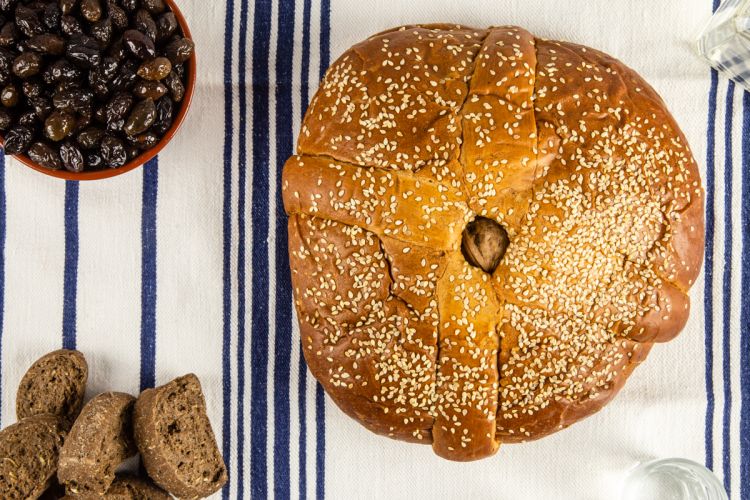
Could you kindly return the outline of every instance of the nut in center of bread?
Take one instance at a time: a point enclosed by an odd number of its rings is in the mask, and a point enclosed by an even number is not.
[[[506,252],[510,242],[507,231],[498,223],[485,217],[478,217],[467,225],[463,233],[462,242],[462,252],[468,263],[491,274],[495,271]]]

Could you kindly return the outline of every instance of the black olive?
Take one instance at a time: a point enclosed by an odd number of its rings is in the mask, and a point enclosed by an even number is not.
[[[36,11],[23,5],[18,5],[15,10],[15,16],[16,24],[21,32],[28,37],[31,37],[44,31],[42,24]]]
[[[88,127],[78,134],[77,141],[80,146],[85,149],[93,149],[97,148],[100,143],[102,138],[104,135],[104,131],[98,128],[94,127]]]
[[[54,170],[58,170],[63,167],[59,155],[56,149],[43,142],[36,142],[28,149],[28,155],[31,160],[43,167]]]
[[[166,12],[158,17],[157,22],[157,41],[160,42],[166,40],[176,32],[179,26],[175,14],[171,12]]]
[[[185,93],[185,88],[183,83],[179,76],[175,72],[171,72],[164,81],[171,94],[172,98],[175,102],[180,102],[183,100]]]
[[[84,18],[88,21],[92,23],[96,22],[100,20],[102,16],[102,8],[100,0],[81,0],[80,6],[80,10]]]
[[[30,106],[31,106],[39,120],[42,121],[46,120],[47,118],[53,110],[52,104],[48,98],[41,96],[30,98],[28,100]]]
[[[129,20],[126,12],[113,1],[115,0],[109,0],[108,5],[108,13],[109,17],[112,21],[113,26],[118,30],[122,30],[126,29],[129,23]]]
[[[95,68],[89,72],[89,83],[93,92],[99,99],[103,100],[110,94],[109,83],[116,75],[118,68],[118,62],[109,57],[105,57],[99,67]]]
[[[85,163],[87,169],[94,170],[100,169],[104,167],[104,161],[100,153],[93,151],[88,151],[85,155]]]
[[[137,75],[136,73],[138,66],[136,62],[132,60],[127,60],[120,68],[118,74],[112,82],[112,89],[115,91],[122,91],[130,89],[133,86],[137,79]]]
[[[185,64],[179,64],[177,65],[173,65],[173,71],[178,75],[180,79],[185,79],[186,70],[185,68]]]
[[[11,71],[16,55],[10,51],[4,48],[0,47],[0,73],[7,74]]]
[[[17,4],[18,0],[0,0],[0,10],[7,12],[11,10]]]
[[[139,1],[137,0],[120,0],[120,3],[124,9],[130,12],[132,12],[139,8]]]
[[[31,129],[36,129],[39,123],[38,117],[35,111],[32,109],[21,114],[18,120],[18,124]]]
[[[54,107],[62,111],[83,113],[85,110],[90,109],[93,101],[93,94],[91,91],[79,89],[70,89],[55,94],[53,98],[53,103]]]
[[[133,104],[133,98],[130,93],[122,92],[118,92],[107,104],[104,108],[104,122],[108,124],[122,120],[124,120],[128,114]]]
[[[171,127],[173,122],[174,104],[172,100],[168,97],[165,97],[156,102],[156,106],[157,116],[152,128],[154,132],[160,135],[164,135]]]
[[[128,141],[133,145],[137,147],[141,150],[147,150],[152,148],[157,145],[160,139],[158,135],[153,132],[147,132],[141,135],[133,136],[128,136]]]
[[[142,0],[143,5],[150,13],[154,14],[158,14],[163,12],[166,10],[166,6],[163,0]]]
[[[97,42],[92,38],[85,35],[74,35],[69,39],[66,53],[69,59],[74,63],[83,68],[92,68],[101,64],[101,51]]]
[[[11,84],[3,88],[0,92],[0,101],[5,108],[10,108],[15,107],[18,103],[20,98],[20,94],[18,90],[15,86]]]
[[[48,33],[43,33],[32,37],[26,42],[26,46],[30,49],[39,52],[54,55],[59,55],[63,53],[65,49],[65,42],[63,38],[57,35]]]
[[[122,132],[125,124],[125,119],[120,119],[118,120],[113,120],[107,123],[107,132]]]
[[[107,51],[107,55],[113,59],[119,62],[123,61],[131,55],[124,45],[122,38],[116,38],[114,42],[110,45]]]
[[[141,154],[141,148],[133,144],[126,144],[125,147],[128,160],[129,161],[133,160]]]
[[[180,39],[174,40],[168,44],[165,50],[167,56],[173,64],[180,64],[186,62],[192,55],[194,51],[194,44],[191,39],[181,38]]]
[[[135,106],[128,117],[125,123],[124,128],[125,133],[131,136],[140,135],[150,128],[153,124],[156,118],[156,107],[154,101],[151,99],[144,99]]]
[[[158,28],[156,23],[150,13],[143,9],[141,9],[136,12],[135,21],[135,28],[149,36],[152,40],[156,41],[157,37]]]
[[[76,121],[74,116],[67,112],[55,111],[45,120],[44,131],[46,137],[55,142],[61,141],[73,133]]]
[[[13,63],[13,71],[19,78],[26,79],[36,75],[41,71],[43,60],[41,55],[35,52],[25,52],[16,58]]]
[[[43,90],[43,86],[38,80],[34,79],[30,79],[22,82],[22,90],[24,94],[27,98],[31,98],[40,96]]]
[[[101,154],[106,166],[113,168],[117,168],[123,166],[127,161],[127,153],[123,141],[111,135],[107,135],[102,139],[101,146]]]
[[[85,167],[85,163],[83,155],[79,148],[78,148],[71,142],[67,141],[61,146],[59,151],[63,166],[68,170],[72,172],[79,172],[83,171]]]
[[[49,3],[45,6],[42,18],[43,18],[43,22],[47,28],[51,30],[55,30],[60,27],[61,15],[62,15],[61,10],[58,4],[54,3]]]
[[[19,35],[15,23],[11,22],[6,22],[0,30],[0,46],[5,47],[13,46],[17,42]]]
[[[158,57],[156,58],[145,62],[137,69],[137,75],[146,80],[157,81],[164,79],[170,74],[172,67],[170,60],[164,57]]]
[[[66,59],[59,59],[50,65],[45,71],[43,75],[45,82],[51,85],[52,84],[60,82],[71,82],[79,80],[81,77],[81,71]]]
[[[13,118],[10,112],[4,109],[0,109],[0,130],[4,131],[8,129],[12,124]]]
[[[133,92],[136,97],[143,98],[148,98],[156,101],[165,95],[169,91],[163,83],[143,80],[137,83],[133,88]]]
[[[59,4],[62,14],[67,15],[71,14],[75,8],[78,4],[78,0],[60,0]]]
[[[10,155],[14,155],[21,154],[27,151],[33,139],[33,133],[30,128],[23,126],[17,126],[10,129],[5,136],[5,142],[4,144],[5,152]]]
[[[95,23],[91,28],[90,33],[93,38],[101,43],[104,46],[108,46],[110,42],[113,35],[113,26],[112,21],[108,18],[102,20]]]
[[[78,34],[82,34],[83,32],[81,25],[78,19],[72,16],[68,15],[63,15],[61,19],[61,29],[65,35],[72,36]]]
[[[140,59],[150,59],[156,57],[156,50],[154,42],[151,38],[142,32],[137,30],[129,30],[124,32],[122,38],[124,46],[130,50],[134,55]]]

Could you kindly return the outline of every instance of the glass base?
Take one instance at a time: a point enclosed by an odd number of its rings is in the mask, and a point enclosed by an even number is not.
[[[631,471],[626,480],[621,500],[728,500],[728,496],[722,485],[714,474],[708,469],[702,465],[685,459],[662,459],[641,464]]]

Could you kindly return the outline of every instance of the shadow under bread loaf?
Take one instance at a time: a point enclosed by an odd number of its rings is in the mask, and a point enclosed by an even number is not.
[[[672,340],[683,328],[689,315],[688,291],[699,273],[704,249],[703,191],[698,169],[684,136],[656,92],[635,72],[605,53],[571,43],[540,39],[518,26],[480,29],[451,25],[402,26],[373,36],[344,53],[328,71],[306,114],[295,155],[285,164],[281,189],[289,221],[290,264],[304,355],[311,370],[340,408],[372,431],[401,440],[430,444],[438,455],[453,460],[473,460],[493,455],[502,443],[526,442],[556,432],[599,410],[614,397],[654,343]]]
[[[0,431],[0,491],[4,500],[23,500],[39,497],[51,484],[56,471],[58,456],[66,434],[65,426],[60,418],[52,415],[35,415],[24,419]]]
[[[115,471],[122,462],[137,453],[132,430],[132,415],[135,398],[129,394],[111,392],[98,395],[86,404],[71,429],[60,452],[58,467],[58,481],[65,486],[67,493],[77,495],[101,496],[108,492],[110,486],[115,479]]]

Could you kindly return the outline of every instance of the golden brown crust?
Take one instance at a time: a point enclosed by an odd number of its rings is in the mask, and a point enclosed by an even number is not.
[[[282,191],[288,214],[292,276],[305,356],[312,371],[341,409],[375,432],[404,440],[431,443],[436,453],[452,460],[470,460],[494,454],[500,443],[533,440],[563,428],[599,410],[615,395],[655,342],[669,341],[684,327],[689,311],[688,290],[698,275],[703,249],[703,193],[697,168],[685,139],[658,95],[634,72],[605,54],[575,44],[542,40],[515,26],[478,30],[457,26],[434,25],[397,28],[374,36],[349,50],[331,67],[305,118],[298,153],[285,166]],[[461,233],[477,215],[493,219],[505,227],[511,240],[506,255],[491,276],[469,265],[461,254]]]

